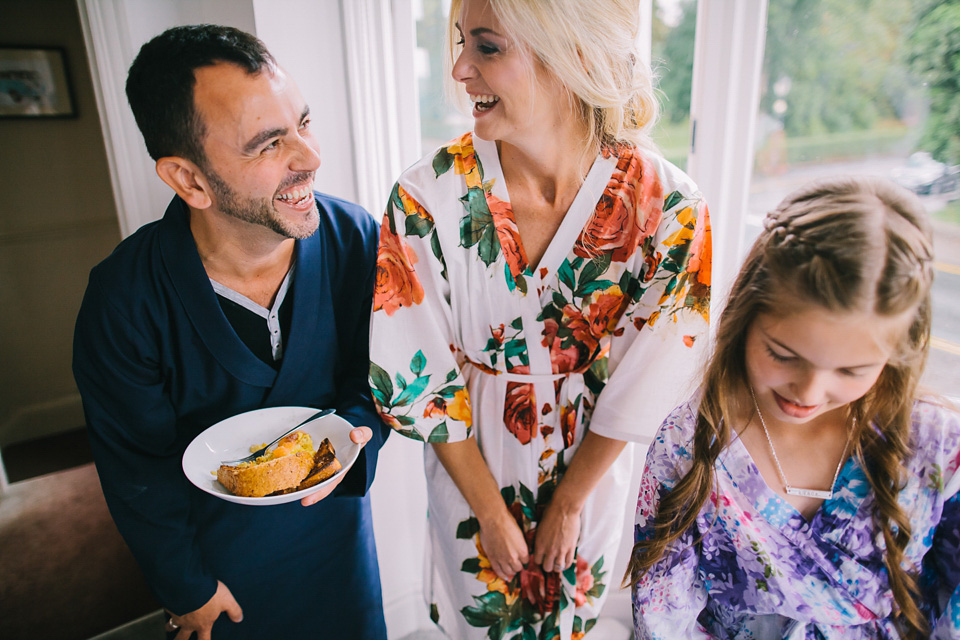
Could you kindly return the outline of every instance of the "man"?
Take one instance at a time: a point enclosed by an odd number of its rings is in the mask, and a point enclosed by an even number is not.
[[[159,175],[176,193],[161,220],[142,227],[93,270],[78,319],[75,338],[74,371],[83,401],[98,471],[111,513],[159,600],[170,614],[166,631],[178,640],[220,638],[386,638],[368,490],[373,478],[378,452],[389,431],[376,416],[367,387],[369,314],[374,274],[377,231],[375,220],[357,205],[311,191],[320,160],[310,128],[310,112],[297,88],[257,38],[233,28],[203,25],[172,28],[144,45],[128,73],[127,96]],[[298,503],[255,507],[223,501],[191,486],[180,468],[185,446],[205,428],[231,415],[263,407],[292,406],[332,407],[356,427],[350,437],[364,446],[356,463],[328,498],[329,488]]]

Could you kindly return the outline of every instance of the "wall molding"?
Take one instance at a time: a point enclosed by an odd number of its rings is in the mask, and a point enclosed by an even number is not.
[[[122,237],[126,237],[142,225],[158,218],[164,210],[156,206],[158,191],[167,200],[170,195],[158,189],[153,163],[147,154],[133,116],[127,104],[124,90],[127,71],[138,49],[130,40],[131,30],[124,2],[114,2],[107,0],[77,0],[104,140]]]

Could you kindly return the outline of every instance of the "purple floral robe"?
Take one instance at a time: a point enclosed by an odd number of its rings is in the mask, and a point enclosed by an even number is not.
[[[844,464],[832,499],[825,501],[810,522],[767,486],[742,443],[735,439],[722,453],[716,464],[716,487],[696,520],[695,530],[687,531],[640,581],[632,592],[636,638],[823,639],[900,638],[891,618],[893,600],[883,559],[882,537],[873,528],[871,514],[874,498],[861,466],[852,455]],[[922,400],[914,406],[912,443],[914,455],[907,464],[909,480],[898,498],[913,527],[913,537],[906,550],[906,559],[922,568],[923,607],[932,623],[934,639],[960,638],[960,472],[960,414]],[[635,531],[637,541],[649,535],[660,500],[690,468],[697,407],[696,398],[675,410],[661,427],[648,453],[638,501]]]

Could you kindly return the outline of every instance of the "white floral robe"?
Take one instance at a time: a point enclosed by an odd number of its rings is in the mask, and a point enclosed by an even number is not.
[[[465,134],[405,171],[393,190],[382,225],[371,346],[370,386],[383,418],[403,435],[430,443],[475,439],[504,499],[532,546],[537,522],[588,429],[609,438],[648,442],[662,420],[687,392],[706,337],[711,247],[708,211],[698,191],[687,176],[661,158],[628,147],[598,157],[538,266],[529,265],[518,233],[494,143]],[[630,509],[631,447],[611,466],[585,505],[575,562],[561,572],[545,573],[531,561],[509,584],[497,578],[480,547],[477,520],[429,445],[425,450],[431,544],[427,588],[432,618],[453,638],[579,638],[593,626],[606,593],[621,581],[612,571],[625,516]]]

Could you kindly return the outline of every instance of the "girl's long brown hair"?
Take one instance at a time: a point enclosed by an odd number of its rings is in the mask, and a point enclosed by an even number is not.
[[[910,455],[911,412],[929,345],[931,317],[932,241],[923,206],[914,195],[882,179],[848,177],[815,182],[789,195],[767,219],[765,227],[751,249],[732,288],[718,324],[714,352],[705,371],[693,445],[692,467],[660,503],[650,536],[635,545],[624,580],[634,586],[684,532],[690,530],[713,488],[715,461],[731,438],[730,418],[750,395],[745,360],[746,329],[758,314],[784,315],[799,304],[815,304],[830,312],[870,311],[884,317],[913,312],[912,322],[874,386],[865,396],[849,405],[850,417],[855,418],[854,451],[875,495],[874,526],[882,535],[886,550],[885,562],[895,602],[895,621],[904,637],[919,638],[928,636],[929,625],[918,605],[917,567],[904,567],[904,551],[911,536],[911,524],[896,499],[905,482],[905,463]]]

